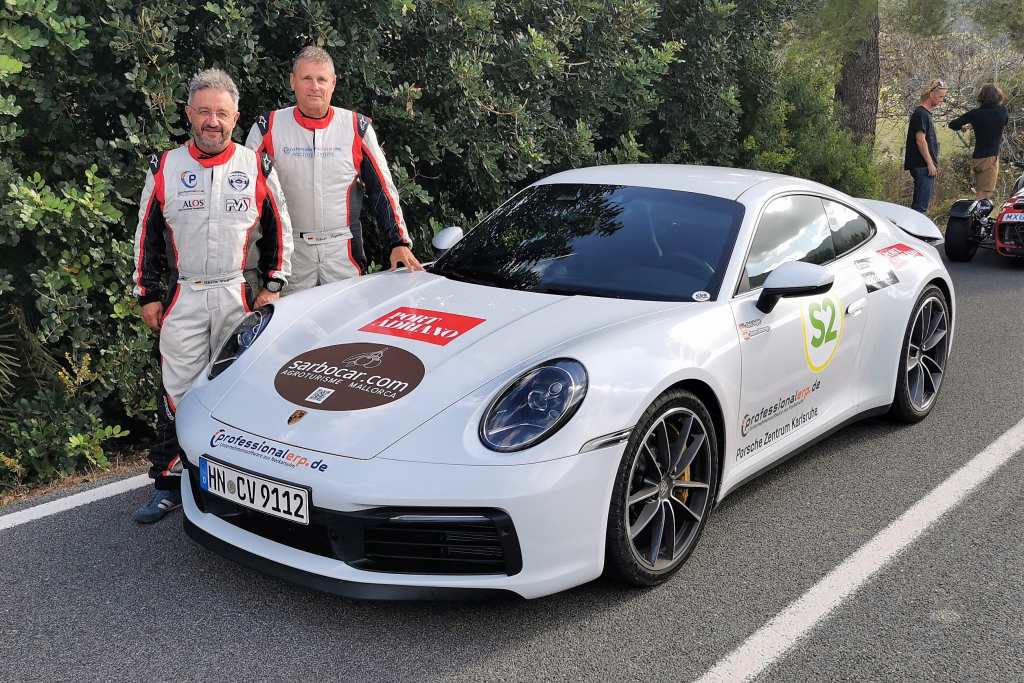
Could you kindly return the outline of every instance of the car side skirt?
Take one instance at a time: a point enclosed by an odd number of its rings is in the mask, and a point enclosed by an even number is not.
[[[720,496],[716,503],[716,507],[729,495],[735,492],[754,479],[759,477],[766,472],[784,463],[839,431],[850,425],[872,417],[876,417],[888,413],[891,405],[883,405],[865,410],[850,417],[817,436],[778,459],[767,464],[763,467],[747,475],[731,486],[725,494]]]

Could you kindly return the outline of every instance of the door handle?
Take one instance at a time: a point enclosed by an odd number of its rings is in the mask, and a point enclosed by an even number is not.
[[[866,306],[867,301],[867,297],[862,297],[849,304],[846,311],[849,316],[854,317],[862,313]]]

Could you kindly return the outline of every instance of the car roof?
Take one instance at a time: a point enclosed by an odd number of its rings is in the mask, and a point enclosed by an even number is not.
[[[547,177],[534,184],[605,184],[646,187],[699,193],[733,200],[755,185],[767,181],[806,184],[808,189],[822,187],[815,183],[774,173],[725,167],[663,164],[627,164],[590,167],[565,171]]]

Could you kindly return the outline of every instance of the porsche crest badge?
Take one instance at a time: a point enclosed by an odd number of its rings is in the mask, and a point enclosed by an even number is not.
[[[293,425],[301,420],[307,413],[307,411],[299,409],[301,410],[295,410],[289,417],[287,421],[287,425]]]

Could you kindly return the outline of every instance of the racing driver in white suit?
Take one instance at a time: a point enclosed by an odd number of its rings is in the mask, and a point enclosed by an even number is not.
[[[251,149],[263,151],[270,155],[279,174],[294,228],[295,246],[292,262],[292,274],[285,289],[285,294],[361,275],[367,266],[360,220],[360,211],[365,187],[378,223],[384,231],[390,253],[391,271],[402,262],[410,271],[423,269],[411,250],[412,243],[400,205],[398,193],[369,117],[330,104],[336,80],[333,61],[327,51],[311,45],[300,51],[293,62],[290,83],[298,104],[260,116],[251,129],[246,143]]]
[[[158,440],[150,454],[155,490],[151,501],[137,510],[134,518],[141,523],[155,522],[180,504],[180,449],[175,435],[174,418],[175,407],[223,341],[247,312],[277,299],[289,276],[292,235],[284,198],[270,157],[234,143],[230,137],[238,118],[238,90],[231,78],[221,70],[209,69],[199,73],[190,81],[187,111],[193,137],[187,144],[151,157],[142,196],[135,240],[134,292],[139,302],[144,323],[159,334],[162,392],[158,413]],[[242,271],[257,269],[262,286],[255,299]]]

